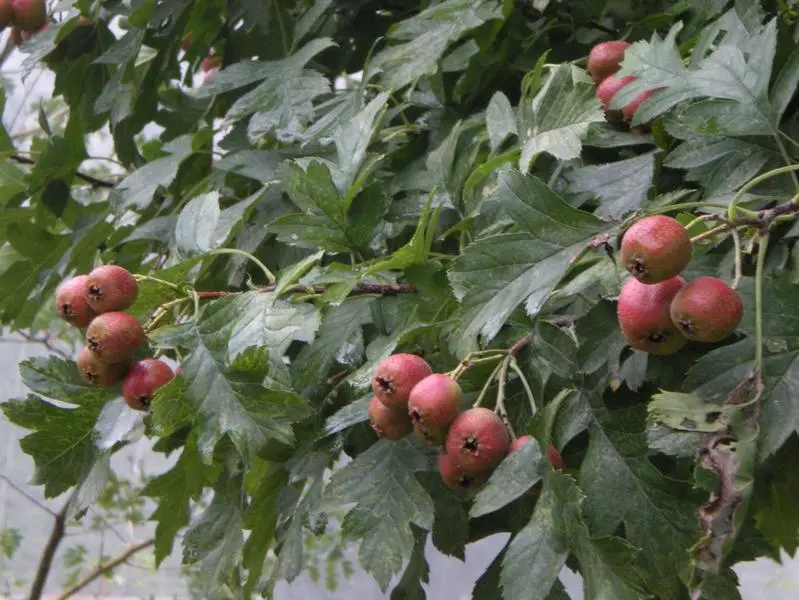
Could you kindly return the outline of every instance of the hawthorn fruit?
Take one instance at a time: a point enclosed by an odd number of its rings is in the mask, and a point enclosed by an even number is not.
[[[466,471],[458,464],[451,459],[447,453],[441,452],[438,458],[438,468],[443,481],[450,489],[460,492],[472,492],[481,488],[490,476],[491,471],[489,470],[478,473],[471,473]]]
[[[554,445],[550,444],[548,447],[548,459],[554,470],[562,470],[564,466],[563,460],[558,450]],[[529,435],[524,435],[517,438],[511,442],[508,453],[510,454],[514,452],[527,442],[534,439]]]
[[[629,272],[640,282],[646,284],[655,284],[671,278],[682,272],[692,257],[692,246],[686,230],[680,222],[671,217],[663,215],[654,215],[637,220],[625,233],[622,240],[620,252],[620,261]]]
[[[643,284],[633,277],[628,278],[622,287],[617,303],[617,314],[622,334],[631,347],[656,355],[667,355],[675,353],[688,342],[671,320],[670,307],[672,300],[686,282],[681,276],[675,276],[665,281],[652,285]]]
[[[46,5],[44,0],[11,0],[11,4],[13,15],[13,22],[20,30],[31,32],[41,29],[47,23],[47,14]]]
[[[115,363],[125,361],[132,357],[144,341],[144,332],[142,326],[135,317],[123,312],[109,312],[98,315],[89,325],[86,332],[87,345],[99,360],[104,363]]]
[[[390,356],[379,364],[371,381],[372,389],[374,393],[388,408],[405,410],[411,391],[417,383],[433,373],[429,364],[422,358],[413,354],[399,353]]]
[[[144,359],[133,364],[129,370],[123,381],[123,396],[127,405],[132,409],[144,411],[148,409],[153,396],[158,389],[173,379],[174,374],[171,368],[162,361],[154,359]]]
[[[419,381],[411,390],[408,402],[408,412],[417,434],[427,443],[433,445],[440,445],[444,440],[447,430],[456,417],[458,413],[462,396],[462,392],[458,383],[447,374],[432,374]]]
[[[56,290],[56,309],[59,316],[64,320],[74,326],[80,328],[86,328],[96,315],[90,306],[86,298],[88,276],[80,275],[67,280],[61,283]]]
[[[620,64],[623,60],[626,49],[630,46],[630,43],[622,40],[614,40],[599,43],[592,48],[588,56],[587,65],[587,71],[596,84],[598,84],[611,75],[618,71]]]
[[[607,77],[600,82],[596,90],[595,95],[602,105],[605,111],[606,118],[610,121],[621,121],[623,118],[623,111],[610,109],[611,102],[616,93],[622,88],[636,79],[634,76],[628,76],[618,77],[614,74]]]
[[[648,90],[643,92],[637,96],[629,103],[622,108],[622,114],[625,121],[629,123],[633,118],[639,107],[642,103],[654,94],[658,90],[652,89],[654,90]]]
[[[446,452],[466,473],[479,473],[494,468],[508,452],[510,444],[508,432],[502,420],[491,410],[481,407],[476,407],[468,410],[459,415],[452,424],[448,433],[446,441]]]
[[[135,301],[138,295],[138,284],[135,279],[127,269],[116,265],[104,265],[94,269],[88,274],[87,299],[94,312],[103,313],[123,310],[130,307]]]
[[[717,342],[723,340],[735,331],[742,321],[743,307],[739,294],[724,281],[715,277],[703,276],[688,282],[676,295],[670,304],[670,313],[672,321],[682,334],[689,339],[700,342]]]
[[[91,385],[99,387],[107,387],[112,385],[123,379],[129,367],[129,363],[125,362],[115,363],[102,363],[87,345],[79,353],[76,359],[77,368],[81,378]]]
[[[410,434],[413,428],[410,418],[405,410],[388,408],[376,395],[369,401],[368,411],[370,426],[378,436],[393,441],[399,440]]]

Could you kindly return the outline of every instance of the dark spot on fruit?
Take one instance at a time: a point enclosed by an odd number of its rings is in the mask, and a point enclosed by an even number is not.
[[[147,396],[139,396],[138,401],[142,407],[143,408],[148,410],[151,402],[151,397]]]
[[[88,338],[87,340],[87,344],[91,349],[91,350],[96,352],[100,349],[100,345],[99,341],[94,338]]]
[[[84,374],[86,378],[89,382],[91,384],[95,384],[97,381],[97,373],[96,373],[88,369],[84,371]]]
[[[689,322],[685,320],[679,320],[678,323],[679,327],[687,334],[693,334],[694,332],[694,326]]]
[[[75,315],[72,309],[70,304],[64,302],[61,306],[61,312],[66,316],[70,318],[74,317]]]
[[[102,295],[101,291],[99,287],[95,285],[89,287],[89,294],[92,298],[97,299],[101,299]]]
[[[643,263],[640,259],[636,259],[634,262],[633,268],[635,272],[637,275],[641,275],[645,274],[646,270],[646,269]]]
[[[477,453],[479,446],[477,439],[473,437],[468,437],[465,441],[463,446],[466,451],[473,453]]]
[[[423,421],[423,418],[421,414],[418,410],[412,410],[410,414],[411,418],[414,423],[419,423],[420,425]],[[428,433],[430,432],[425,432]]]
[[[467,489],[472,485],[473,480],[470,476],[462,475],[457,478],[457,485],[463,489]]]
[[[387,393],[393,391],[392,385],[390,381],[386,379],[381,377],[377,377],[376,380],[380,388]]]
[[[666,341],[667,337],[664,333],[660,332],[651,332],[647,337],[648,340],[654,343],[661,343]]]

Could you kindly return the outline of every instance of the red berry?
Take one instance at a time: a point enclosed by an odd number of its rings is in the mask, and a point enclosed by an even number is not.
[[[134,363],[128,372],[123,382],[123,395],[126,402],[129,407],[136,410],[147,410],[156,391],[174,378],[174,374],[169,366],[160,360],[152,359],[146,359]]]
[[[562,470],[564,466],[564,462],[560,453],[554,445],[549,445],[548,450],[548,459],[554,470]]]
[[[88,285],[87,300],[95,312],[100,313],[125,310],[134,303],[138,294],[138,284],[135,279],[127,269],[116,265],[105,265],[95,268],[88,276]]]
[[[412,425],[409,417],[404,410],[389,409],[375,395],[369,403],[368,410],[370,425],[379,437],[383,437],[389,440],[396,441],[408,435],[412,430]]]
[[[438,458],[438,469],[445,484],[452,490],[462,492],[471,492],[480,488],[487,480],[490,476],[491,471],[486,471],[479,473],[468,473],[461,467],[450,459],[446,453],[442,452]]]
[[[451,459],[467,472],[472,473],[482,472],[491,469],[497,465],[508,452],[510,441],[508,433],[504,423],[494,412],[486,408],[478,407],[467,410],[459,415],[451,425],[446,441],[446,450]]]
[[[88,347],[84,347],[79,353],[76,360],[77,369],[81,377],[92,386],[103,387],[108,387],[123,379],[130,364],[126,362],[109,364],[100,362],[95,355]]]
[[[11,0],[11,4],[13,12],[13,21],[20,30],[33,32],[39,30],[47,22],[47,14],[45,0]]]
[[[662,282],[682,272],[692,257],[692,245],[684,226],[674,218],[663,215],[656,215],[643,218],[635,222],[625,233],[620,247],[620,261],[629,272],[642,283],[651,284]]]
[[[519,449],[522,446],[529,441],[534,439],[529,435],[524,435],[513,440],[510,444],[508,454],[512,453]]]
[[[671,319],[685,337],[698,342],[718,342],[732,334],[740,324],[743,314],[743,308],[740,296],[721,279],[706,276],[697,278],[689,282],[679,291],[671,302],[670,311]]]
[[[89,324],[86,334],[87,345],[100,361],[106,363],[113,363],[125,361],[132,357],[144,341],[144,334],[141,324],[132,316],[123,312],[108,312],[98,316]]]
[[[204,58],[201,62],[201,67],[203,71],[208,72],[213,70],[217,70],[221,67],[222,62],[221,58],[212,54]]]
[[[623,119],[623,114],[622,110],[618,110],[610,109],[610,105],[613,98],[618,91],[636,79],[634,76],[627,76],[619,77],[615,75],[610,75],[601,81],[596,90],[595,95],[602,105],[605,110],[607,119],[611,121],[619,121]]]
[[[411,390],[408,402],[408,411],[417,434],[429,444],[438,445],[444,436],[447,429],[455,419],[459,411],[462,394],[461,388],[456,381],[446,374],[432,374],[419,381]]]
[[[405,410],[411,391],[417,383],[432,373],[430,365],[421,357],[412,354],[398,353],[390,356],[379,364],[371,381],[372,389],[375,395],[389,408]]]
[[[88,277],[84,275],[80,275],[67,280],[60,284],[56,291],[56,306],[57,312],[61,318],[75,327],[82,328],[86,327],[96,315],[89,305],[86,299]]]
[[[610,75],[618,71],[620,65],[623,60],[626,49],[630,46],[629,42],[617,40],[598,43],[594,46],[589,54],[587,62],[587,71],[597,85]]]
[[[648,90],[643,92],[637,96],[629,103],[622,108],[623,117],[625,121],[630,122],[633,118],[640,105],[657,91],[657,88],[652,90]]]
[[[686,341],[672,321],[670,314],[671,301],[686,282],[682,277],[677,276],[663,282],[650,285],[641,283],[633,277],[629,278],[623,286],[618,299],[617,314],[622,334],[631,347],[656,355],[666,355],[675,353],[685,345]]]

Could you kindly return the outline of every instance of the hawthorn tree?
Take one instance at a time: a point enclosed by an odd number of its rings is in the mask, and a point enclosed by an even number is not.
[[[294,579],[303,569],[303,539],[326,531],[329,515],[343,510],[342,536],[357,543],[360,564],[392,598],[422,598],[429,571],[423,551],[428,537],[443,553],[463,559],[465,545],[497,532],[511,532],[509,542],[478,581],[472,597],[513,600],[567,598],[557,576],[565,564],[582,574],[586,599],[738,599],[735,562],[796,552],[799,431],[799,244],[798,22],[796,0],[723,2],[490,0],[390,1],[175,0],[120,2],[60,2],[48,22],[13,26],[27,72],[43,66],[55,72],[55,92],[68,109],[63,127],[42,118],[29,149],[17,148],[3,132],[0,317],[11,329],[88,342],[81,364],[115,364],[101,376],[60,357],[26,360],[19,367],[29,396],[2,404],[5,417],[31,432],[20,441],[48,498],[72,490],[60,522],[81,516],[107,485],[110,455],[142,435],[178,461],[142,491],[156,502],[155,562],[181,543],[184,563],[196,565],[206,597],[269,597],[276,581]],[[109,157],[126,169],[118,179],[87,172],[86,135],[106,130],[110,136]],[[151,366],[117,366],[154,358],[181,367],[144,380]],[[100,265],[117,265],[129,280],[93,279]],[[213,499],[195,520],[191,512],[208,489]]]

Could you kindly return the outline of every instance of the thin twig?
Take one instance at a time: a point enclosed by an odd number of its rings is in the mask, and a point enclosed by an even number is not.
[[[0,478],[4,481],[14,490],[35,505],[55,518],[57,514],[45,505],[19,487],[7,476],[3,474],[0,474]]]
[[[74,176],[96,187],[111,188],[116,187],[116,183],[106,180],[98,178],[80,171],[76,171]],[[12,154],[9,158],[14,161],[20,164],[32,165],[36,165],[36,161],[34,159],[16,154]]]
[[[507,354],[514,357],[532,341],[532,334],[527,334],[516,342],[508,349]]]
[[[49,539],[41,555],[28,600],[40,600],[57,550],[64,536],[66,529],[66,523],[67,515],[76,492],[76,489],[55,516],[53,525]]]
[[[734,251],[734,278],[730,288],[737,289],[742,278],[742,254],[741,239],[737,229],[734,228],[730,230],[732,235],[735,246]]]
[[[100,565],[72,586],[59,595],[56,600],[65,600],[111,570],[128,560],[133,555],[149,547],[156,541],[153,537],[131,546],[114,558]]]
[[[12,332],[15,333],[22,337],[24,342],[31,343],[36,343],[44,345],[49,350],[58,354],[69,361],[73,357],[72,353],[62,349],[55,345],[53,338],[48,332],[41,337],[36,337],[33,335],[20,330],[16,330]],[[9,343],[14,343],[18,341],[7,338],[0,338],[0,342]]]

